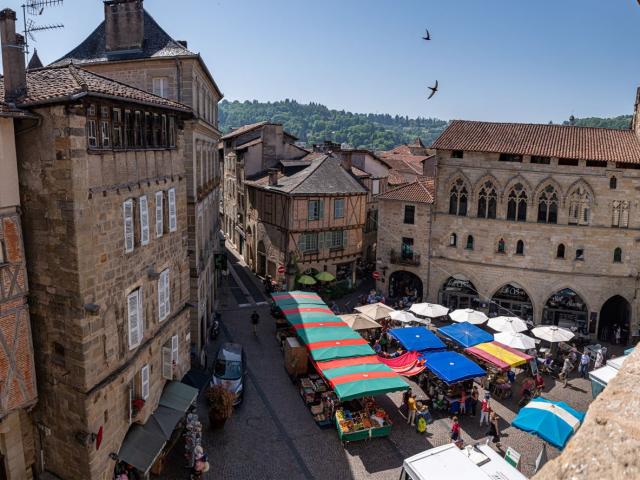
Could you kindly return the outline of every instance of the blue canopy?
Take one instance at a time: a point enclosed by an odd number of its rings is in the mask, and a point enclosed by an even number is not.
[[[585,414],[575,410],[563,402],[554,402],[542,397],[538,397],[530,401],[525,407],[521,408],[518,414],[512,423],[513,426],[522,430],[536,435],[559,449],[563,449],[570,437],[578,428],[584,419]]]
[[[439,333],[465,348],[469,348],[482,343],[490,342],[494,340],[493,335],[472,324],[465,322],[455,323],[438,329]]]
[[[635,349],[635,347],[634,347],[624,350],[624,355],[628,355],[632,353]]]
[[[404,348],[409,351],[422,351],[445,350],[446,346],[439,338],[425,327],[412,327],[408,328],[401,328],[391,329],[388,333],[399,341]]]
[[[478,365],[464,356],[456,352],[450,351],[443,351],[441,352],[435,352],[425,355],[426,368],[447,384],[452,384],[471,379],[485,376],[486,372]]]

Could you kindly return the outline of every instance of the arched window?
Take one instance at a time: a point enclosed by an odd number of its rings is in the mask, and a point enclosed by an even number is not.
[[[516,246],[516,255],[524,255],[524,243],[522,240],[518,240]]]
[[[450,200],[449,213],[453,215],[463,216],[467,216],[468,191],[462,179],[457,179],[453,185],[450,191]]]
[[[504,239],[501,238],[498,242],[497,248],[497,252],[500,253],[504,254],[506,250],[506,245]]]
[[[556,258],[563,259],[565,258],[565,245],[563,244],[559,244],[557,248],[557,253]]]
[[[580,186],[571,193],[569,200],[569,224],[580,225],[588,225],[590,218],[590,205],[591,199],[589,194],[584,186]]]
[[[622,249],[619,247],[618,247],[614,249],[613,260],[614,263],[621,263],[622,261]]]
[[[468,235],[466,243],[466,249],[471,250],[475,249],[474,248],[474,239],[472,235]]]
[[[527,195],[522,184],[518,183],[512,188],[508,198],[507,213],[507,220],[517,221],[526,222],[527,210]]]
[[[456,233],[451,233],[450,237],[449,238],[449,246],[454,247],[457,245],[457,237]]]
[[[538,223],[546,223],[555,224],[557,223],[558,203],[558,196],[556,190],[552,185],[548,185],[539,196],[538,203]]]
[[[491,181],[485,182],[478,195],[478,207],[477,216],[480,218],[496,219],[497,203],[497,193]]]
[[[622,228],[627,228],[629,221],[629,201],[626,200],[620,201],[617,200],[613,202],[612,209],[612,226]]]
[[[610,184],[609,182],[610,189],[616,189],[617,187],[617,178],[614,176],[613,175],[610,179]]]

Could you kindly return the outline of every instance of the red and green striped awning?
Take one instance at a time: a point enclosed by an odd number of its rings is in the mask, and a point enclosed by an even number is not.
[[[320,361],[344,358],[367,356],[375,353],[366,340],[361,337],[359,338],[354,338],[327,340],[310,343],[306,345],[311,357],[315,361]]]
[[[295,291],[291,292],[272,294],[272,298],[278,307],[282,309],[292,307],[299,305],[317,305],[326,306],[325,302],[316,294],[312,292]]]
[[[407,390],[409,386],[397,373],[387,366],[379,362],[376,355],[321,362],[316,363],[317,369],[326,379],[340,400],[344,401],[365,396],[374,396],[395,391]]]
[[[338,322],[320,322],[318,323],[310,323],[306,324],[301,328],[297,329],[296,332],[305,345],[308,345],[319,342],[337,340],[362,339],[362,337],[345,324],[340,325]]]

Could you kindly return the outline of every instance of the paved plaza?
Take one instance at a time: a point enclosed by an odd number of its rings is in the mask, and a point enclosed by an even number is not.
[[[203,479],[307,479],[398,479],[403,459],[427,449],[449,442],[450,417],[437,415],[424,436],[407,424],[400,410],[401,394],[397,393],[379,397],[378,401],[387,411],[395,423],[390,437],[349,444],[343,447],[334,428],[323,430],[318,428],[284,369],[283,356],[275,337],[275,325],[261,292],[249,283],[255,282],[239,263],[234,263],[232,274],[223,295],[221,335],[210,350],[210,361],[219,344],[224,341],[240,342],[246,349],[248,361],[248,375],[244,402],[221,431],[208,429],[207,405],[202,394],[199,399],[198,410],[204,425],[203,446],[208,454],[211,468]],[[528,476],[533,475],[535,459],[543,447],[543,440],[509,426],[517,412],[518,386],[514,400],[492,400],[494,409],[501,418],[502,448],[512,447],[521,454],[521,471]],[[544,397],[565,402],[584,412],[592,399],[589,380],[576,378],[575,371],[567,388],[547,377]],[[479,419],[466,416],[461,421],[464,443],[485,442],[487,426],[479,427]],[[182,456],[182,444],[174,448],[167,470],[162,478],[169,479],[189,478]],[[254,307],[261,315],[258,337],[253,335],[249,318]],[[548,458],[552,458],[560,452],[547,445]]]

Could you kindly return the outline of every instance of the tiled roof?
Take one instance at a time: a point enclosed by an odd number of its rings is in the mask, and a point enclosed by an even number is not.
[[[233,130],[230,132],[222,136],[221,139],[224,140],[232,138],[269,124],[269,121],[263,121],[252,124],[248,124]]]
[[[192,112],[189,107],[118,82],[70,65],[65,67],[51,68],[45,68],[27,72],[27,95],[19,99],[18,106],[25,107],[46,103],[53,103],[75,99],[85,96],[92,96],[126,100],[131,102],[163,108],[168,108],[184,112]],[[0,81],[0,101],[4,100],[4,87]]]
[[[378,197],[380,199],[405,201],[419,203],[426,203],[430,204],[434,203],[435,195],[435,182],[434,178],[423,177],[413,182],[388,191]]]
[[[428,156],[422,156],[398,154],[392,154],[390,155],[386,155],[382,157],[390,166],[394,170],[404,173],[408,173],[420,175],[423,173],[422,163]]]
[[[400,173],[390,169],[387,179],[388,184],[391,185],[402,185],[408,182],[404,175]]]
[[[495,123],[457,120],[452,122],[430,148],[446,150],[459,150],[526,155],[532,155],[589,160],[596,160],[635,163],[640,163],[640,139],[633,131],[587,127],[535,124]]]

